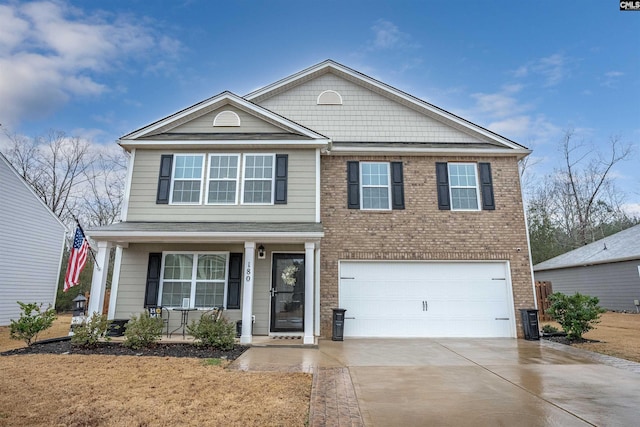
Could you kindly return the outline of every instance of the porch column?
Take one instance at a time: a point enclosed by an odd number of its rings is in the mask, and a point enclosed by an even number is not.
[[[90,318],[95,313],[102,314],[102,310],[106,291],[106,286],[107,274],[109,267],[109,254],[111,243],[104,241],[97,241],[98,251],[95,257],[96,265],[94,265],[89,303],[87,313]]]
[[[115,257],[111,283],[111,291],[109,304],[108,311],[108,319],[111,320],[115,319],[116,302],[117,298],[119,282],[120,274],[120,270],[123,250],[123,246],[124,247],[129,245],[117,244],[115,251]]]
[[[255,242],[245,242],[245,252],[244,257],[245,261],[243,273],[244,279],[244,285],[242,305],[242,328],[240,340],[240,344],[250,344],[252,341],[252,318],[253,288],[254,269],[255,247]]]
[[[305,291],[304,314],[304,333],[303,344],[314,344],[314,326],[313,322],[314,316],[314,286],[315,244],[312,242],[305,242]]]

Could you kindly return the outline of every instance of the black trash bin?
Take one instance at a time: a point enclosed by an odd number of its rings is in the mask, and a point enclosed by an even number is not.
[[[333,311],[333,328],[332,341],[343,341],[344,333],[344,322],[346,309],[334,308]]]
[[[242,320],[238,320],[236,323],[236,337],[239,338],[241,337],[242,331]],[[252,327],[251,329],[251,334],[252,332]]]
[[[538,309],[520,309],[523,326],[524,334],[526,340],[539,340],[540,338],[538,318]]]

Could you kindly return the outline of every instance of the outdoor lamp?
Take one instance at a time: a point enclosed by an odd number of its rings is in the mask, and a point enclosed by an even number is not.
[[[73,299],[74,306],[73,311],[73,316],[80,316],[84,315],[87,298],[81,294],[78,295],[78,296]]]
[[[261,259],[265,259],[265,247],[261,244],[258,248],[258,258]]]

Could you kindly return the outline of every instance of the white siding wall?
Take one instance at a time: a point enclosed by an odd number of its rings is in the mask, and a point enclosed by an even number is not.
[[[11,319],[18,320],[20,311],[16,301],[30,303],[34,302],[54,305],[65,233],[64,227],[30,190],[6,163],[4,159],[0,157],[0,193],[3,201],[0,206],[0,325],[8,325]]]
[[[352,142],[457,142],[468,143],[479,142],[476,138],[434,120],[378,94],[332,74],[325,74],[317,78],[259,103],[262,106],[331,138],[335,141]],[[342,97],[344,105],[317,105],[317,95],[326,90],[336,90]]]
[[[561,292],[571,296],[577,292],[599,298],[601,307],[612,310],[636,312],[634,300],[640,300],[640,260],[614,263],[537,272],[533,273],[536,281],[551,281],[553,292]]]
[[[133,244],[123,251],[115,315],[115,319],[127,319],[144,311],[144,296],[146,284],[147,266],[149,253],[168,251],[219,251],[244,253],[244,244],[230,244],[203,245],[181,244],[166,245],[154,244]],[[303,252],[303,245],[277,245],[265,244],[267,250],[266,259],[258,259],[256,254],[255,264],[253,314],[256,318],[254,329],[254,335],[267,335],[269,331],[270,309],[270,299],[272,251],[285,252]],[[241,310],[226,310],[223,315],[228,319],[234,322],[241,319]],[[170,329],[178,327],[180,320],[179,313],[171,313],[170,322]],[[190,320],[196,320],[200,313],[195,312],[190,314]]]
[[[283,205],[206,205],[157,205],[156,199],[159,169],[161,155],[172,153],[155,150],[145,150],[137,149],[132,179],[127,221],[180,221],[199,222],[315,222],[316,176],[315,150],[252,150],[246,152],[253,153],[263,152],[289,155],[288,164],[288,191],[287,204]],[[202,150],[198,153],[211,153],[215,151]],[[230,149],[223,152],[238,152]]]

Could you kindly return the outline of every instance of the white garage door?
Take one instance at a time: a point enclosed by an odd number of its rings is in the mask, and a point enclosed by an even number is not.
[[[344,337],[515,337],[515,326],[510,277],[506,263],[477,262],[436,263],[426,262],[365,262],[341,261],[340,266],[340,287],[339,298],[340,308],[347,308],[344,333]]]

